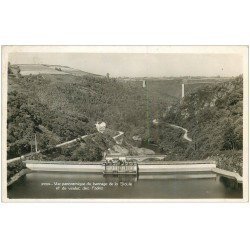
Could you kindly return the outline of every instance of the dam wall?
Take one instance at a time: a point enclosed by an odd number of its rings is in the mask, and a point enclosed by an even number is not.
[[[101,161],[102,162],[85,162],[63,161],[25,161],[26,167],[34,171],[60,171],[91,172],[95,173],[99,172],[103,172],[105,169],[105,162]],[[212,162],[169,162],[160,161],[156,162],[152,162],[142,163],[143,162],[138,163],[138,169],[140,173],[149,172],[153,173],[156,172],[158,173],[163,172],[188,172],[197,171],[195,172],[204,171],[210,171],[214,168],[216,168],[216,164]]]
[[[26,167],[32,170],[33,171],[58,171],[77,172],[84,172],[95,173],[99,173],[104,171],[104,167],[103,162],[73,162],[69,161],[71,162],[50,161],[52,162],[46,161],[25,161],[26,165]]]
[[[154,162],[140,163],[138,164],[139,168],[139,173],[152,173],[167,172],[171,173],[172,172],[199,172],[210,171],[214,168],[216,168],[216,163],[212,161],[211,162],[199,161],[191,161],[183,162],[179,161],[173,162],[166,162],[162,161],[164,162]]]
[[[160,161],[156,162],[137,162],[139,178],[149,178],[149,174],[171,173],[172,177],[160,176],[159,174],[158,178],[175,178],[173,175],[178,175],[178,179],[182,173],[195,174],[196,178],[198,173],[201,178],[208,177],[213,177],[217,174],[218,175],[237,180],[238,184],[243,182],[242,178],[239,174],[218,168],[216,167],[216,163],[212,161],[179,161],[169,162]],[[91,173],[103,173],[107,172],[113,173],[113,168],[116,167],[117,169],[116,173],[123,174],[123,171],[118,171],[119,168],[124,168],[124,166],[116,166],[112,167],[112,171],[106,172],[105,161],[95,162],[84,162],[62,161],[25,161],[26,166],[29,170],[34,171],[57,171]],[[146,174],[147,176],[143,175]]]
[[[230,179],[236,179],[238,183],[243,183],[243,178],[237,173],[233,172],[218,168],[214,168],[213,170],[212,168],[212,172],[213,172],[220,175]]]

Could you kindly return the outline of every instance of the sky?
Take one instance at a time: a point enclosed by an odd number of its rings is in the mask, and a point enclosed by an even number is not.
[[[88,72],[103,75],[109,73],[111,77],[127,76],[128,77],[142,77],[187,76],[236,76],[243,73],[243,60],[241,55],[237,54],[180,54],[149,53],[145,54],[139,53],[68,53],[43,53],[24,52],[20,53],[13,53],[9,54],[9,61],[13,64],[54,64],[67,66]]]

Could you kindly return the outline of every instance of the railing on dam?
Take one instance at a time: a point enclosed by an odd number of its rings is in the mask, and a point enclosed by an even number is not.
[[[104,158],[109,161],[110,160],[118,160],[118,159],[120,160],[133,161],[133,160],[138,162],[146,160],[164,160],[166,156],[167,155],[158,155],[154,154],[146,155],[138,155],[130,156],[132,155],[126,156],[122,156],[114,154],[110,154],[112,155],[108,155]]]

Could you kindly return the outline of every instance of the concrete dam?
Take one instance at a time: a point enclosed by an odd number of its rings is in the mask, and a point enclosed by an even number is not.
[[[122,157],[123,161],[114,161],[86,162],[58,161],[25,161],[26,167],[32,171],[51,171],[89,173],[97,173],[107,175],[123,175],[158,174],[169,174],[173,175],[188,174],[194,174],[198,177],[202,176],[207,177],[213,177],[217,175],[217,174],[231,179],[237,180],[238,183],[242,183],[242,178],[239,174],[218,168],[216,166],[216,162],[212,161],[165,161],[139,162],[127,161]]]

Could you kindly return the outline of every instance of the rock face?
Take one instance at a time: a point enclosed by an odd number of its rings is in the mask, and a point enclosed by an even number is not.
[[[106,127],[106,123],[105,122],[101,122],[101,123],[98,122],[94,125],[96,125],[96,128],[98,132],[103,133],[105,131]]]
[[[126,148],[119,145],[114,145],[113,147],[108,150],[108,154],[117,155],[115,154],[120,155],[127,155],[129,154],[129,150]]]
[[[140,136],[136,135],[131,138],[135,141],[137,141],[141,142],[142,140],[142,138]]]
[[[150,149],[144,148],[133,147],[131,150],[133,153],[133,155],[154,155],[155,153],[154,151]]]
[[[160,122],[156,119],[154,119],[153,122],[154,125],[158,125],[159,123]]]
[[[108,149],[107,153],[110,155],[118,155],[122,156],[133,155],[139,156],[137,155],[152,155],[152,156],[156,153],[153,150],[144,148],[140,148],[132,146],[131,146],[128,148],[118,145],[114,145],[112,148]]]

